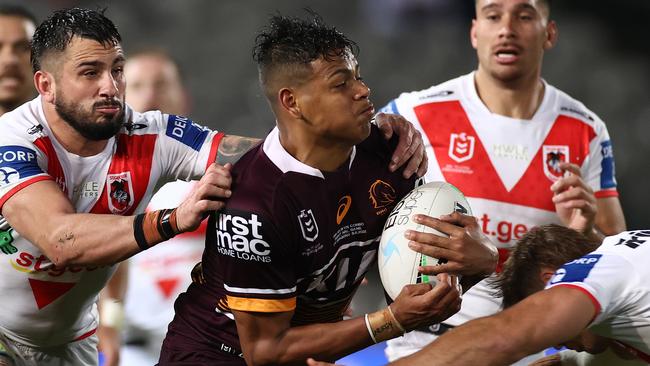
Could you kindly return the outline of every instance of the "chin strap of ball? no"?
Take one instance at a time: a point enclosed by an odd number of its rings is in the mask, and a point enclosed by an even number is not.
[[[374,343],[378,343],[390,339],[403,335],[405,330],[395,317],[392,310],[389,306],[384,309],[370,314],[365,314],[365,321],[367,329]]]

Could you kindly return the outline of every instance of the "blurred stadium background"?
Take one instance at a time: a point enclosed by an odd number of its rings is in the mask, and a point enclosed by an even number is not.
[[[20,0],[22,4],[30,8],[41,20],[55,9],[76,6],[107,9],[107,14],[119,27],[127,53],[154,47],[168,51],[180,65],[192,97],[192,119],[208,126],[234,134],[262,137],[273,127],[274,121],[257,83],[256,68],[250,56],[255,32],[266,23],[268,16],[277,12],[287,15],[305,16],[304,8],[310,8],[321,14],[326,22],[336,26],[359,44],[362,75],[372,90],[371,97],[378,108],[401,92],[422,89],[473,70],[476,65],[475,53],[469,42],[469,28],[473,14],[473,0],[223,0]],[[546,54],[543,75],[546,80],[583,102],[607,123],[614,147],[620,196],[629,229],[650,228],[650,215],[647,210],[650,198],[650,43],[647,39],[650,16],[650,0],[620,0],[615,2],[600,0],[559,0],[553,2],[552,17],[559,23],[560,37],[558,46]],[[378,276],[369,277],[372,285],[361,290],[363,301],[357,304],[356,313],[362,313],[376,307]]]
[[[251,49],[256,31],[265,23],[269,15],[276,12],[300,16],[305,15],[304,8],[308,7],[320,13],[327,22],[337,26],[361,46],[359,59],[363,76],[371,88],[373,101],[378,108],[401,92],[422,89],[475,69],[476,58],[469,42],[468,30],[473,12],[473,0],[220,0],[24,0],[20,2],[34,11],[41,20],[55,9],[76,6],[107,9],[107,14],[117,25],[122,33],[127,53],[156,46],[167,51],[180,63],[192,95],[192,118],[210,127],[236,134],[263,137],[275,123],[257,84],[256,69],[251,57]],[[650,46],[647,40],[650,0],[589,1],[563,0],[553,2],[553,17],[559,23],[560,37],[558,46],[546,55],[543,76],[549,82],[585,103],[607,123],[614,144],[619,190],[629,228],[650,228],[650,216],[643,209],[650,201]]]

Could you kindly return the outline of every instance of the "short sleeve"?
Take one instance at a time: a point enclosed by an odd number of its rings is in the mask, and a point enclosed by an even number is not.
[[[38,181],[52,179],[41,166],[47,159],[41,151],[33,144],[26,141],[16,141],[16,139],[6,138],[0,138],[0,211],[6,201],[22,189]]]
[[[234,310],[257,312],[283,312],[295,310],[297,290],[297,282],[293,258],[293,241],[286,238],[278,227],[277,220],[272,220],[258,213],[227,209],[217,215],[216,229],[216,253],[218,257],[217,265],[223,276],[223,281],[229,307]],[[285,225],[285,230],[290,230],[290,228]]]
[[[583,175],[586,182],[593,190],[597,198],[612,197],[618,196],[617,189],[617,184],[615,176],[615,166],[613,149],[611,140],[605,124],[601,121],[597,119],[595,132],[597,136],[590,142],[589,149],[590,147],[589,157],[586,164],[583,169]]]
[[[592,323],[596,324],[613,314],[623,306],[624,296],[629,278],[631,265],[622,257],[617,255],[594,252],[577,259],[566,264],[557,270],[546,288],[558,286],[565,286],[577,289],[588,295],[596,308],[597,315]]]
[[[185,117],[174,115],[160,114],[160,122],[161,126],[156,151],[157,159],[160,159],[162,170],[168,179],[190,180],[199,178],[215,160],[218,147],[223,134],[202,126]]]

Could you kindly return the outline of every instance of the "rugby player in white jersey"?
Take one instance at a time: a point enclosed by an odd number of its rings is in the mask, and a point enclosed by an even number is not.
[[[420,351],[390,364],[395,366],[454,365],[508,365],[527,355],[551,346],[561,345],[595,354],[610,350],[615,355],[610,365],[650,364],[650,286],[647,280],[650,275],[650,230],[634,230],[605,238],[599,247],[585,255],[580,254],[598,245],[575,231],[558,225],[546,225],[534,229],[524,236],[521,251],[518,247],[506,264],[506,272],[519,272],[527,278],[516,278],[509,275],[499,284],[510,307],[495,315],[473,320],[446,333]],[[550,359],[535,365],[561,365],[563,361]],[[324,366],[329,364],[310,360],[309,366]],[[555,248],[555,253],[542,249],[546,245]],[[562,265],[557,261],[563,258],[573,259]],[[534,268],[523,268],[528,265]],[[541,291],[547,282],[546,289]]]
[[[637,357],[639,361],[650,363],[650,288],[647,280],[650,275],[650,268],[647,264],[650,259],[650,230],[636,230],[606,238],[598,249],[566,264],[557,270],[545,290],[534,294],[508,309],[496,315],[472,321],[443,336],[417,354],[399,361],[394,365],[506,365],[524,356],[558,344],[583,348],[587,345],[579,338],[585,329],[612,342],[618,347],[622,347],[628,355]],[[596,352],[604,350],[602,342],[597,348],[592,344],[586,351]]]
[[[613,235],[625,229],[625,223],[617,195],[611,142],[604,123],[582,104],[541,79],[542,60],[545,53],[555,45],[558,33],[556,24],[550,18],[550,0],[476,0],[476,16],[471,25],[470,40],[478,55],[478,67],[476,71],[422,91],[403,94],[381,110],[401,114],[418,126],[425,137],[430,164],[426,180],[445,180],[458,187],[467,197],[484,233],[499,247],[501,264],[507,257],[509,249],[532,227],[543,224],[558,223],[590,235]],[[386,353],[391,361],[416,351],[447,330],[471,319],[492,314],[500,310],[500,300],[494,297],[485,280],[464,294],[462,310],[439,326],[410,333],[401,338],[389,341]],[[584,222],[578,210],[597,208],[595,225]],[[444,248],[431,246],[428,253],[435,257],[445,257]],[[454,271],[448,266],[439,266],[438,271]]]
[[[113,272],[116,263],[178,234],[195,229],[208,211],[218,210],[229,195],[230,175],[228,167],[214,164],[216,158],[233,158],[233,146],[239,146],[240,138],[211,131],[184,117],[154,111],[138,114],[124,103],[124,57],[119,33],[112,22],[99,12],[75,8],[55,12],[36,29],[32,44],[32,65],[38,97],[1,117],[0,152],[0,212],[11,226],[12,242],[2,254],[7,260],[1,262],[3,310],[0,314],[0,342],[18,365],[94,365],[98,362],[95,333],[97,325],[95,301],[99,292]],[[198,186],[178,208],[142,213],[156,185],[168,180],[200,178]],[[414,172],[422,160],[414,158],[422,153],[417,136],[403,119],[393,119],[402,141],[402,154],[396,160],[405,160],[404,155],[415,154],[408,164]],[[410,145],[407,137],[415,137]]]

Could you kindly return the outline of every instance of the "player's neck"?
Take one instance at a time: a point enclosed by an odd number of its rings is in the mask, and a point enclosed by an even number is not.
[[[83,157],[95,155],[103,151],[107,144],[108,140],[104,140],[96,141],[87,139],[81,135],[71,126],[59,116],[52,104],[44,103],[43,106],[43,110],[49,127],[57,141],[61,144],[66,151]]]
[[[492,113],[508,117],[527,120],[532,119],[542,102],[545,88],[538,73],[512,82],[503,82],[480,70],[476,72],[474,81],[477,93],[479,97],[485,105]]]
[[[353,147],[346,143],[337,143],[330,141],[324,142],[316,138],[312,135],[302,133],[296,129],[292,130],[290,134],[280,128],[280,142],[284,149],[296,159],[305,164],[311,167],[322,171],[331,172],[336,170],[350,157]]]

